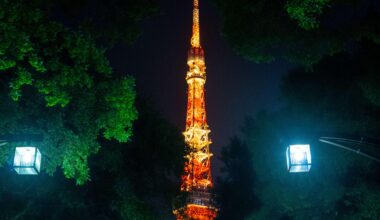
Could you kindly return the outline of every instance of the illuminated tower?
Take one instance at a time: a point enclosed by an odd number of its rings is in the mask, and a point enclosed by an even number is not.
[[[194,0],[193,17],[193,29],[191,41],[191,47],[188,52],[188,58],[187,62],[189,69],[186,76],[186,80],[188,85],[188,97],[186,123],[186,129],[183,133],[186,145],[186,159],[181,186],[182,195],[178,197],[175,202],[173,212],[179,220],[185,219],[198,220],[211,220],[216,217],[217,211],[214,201],[214,196],[209,192],[213,186],[210,169],[210,158],[212,155],[209,151],[209,146],[211,143],[209,136],[210,131],[206,120],[205,97],[206,69],[204,55],[204,51],[200,44],[199,7],[199,0]]]

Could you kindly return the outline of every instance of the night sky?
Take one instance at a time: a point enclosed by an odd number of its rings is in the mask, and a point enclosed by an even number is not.
[[[380,220],[380,110],[380,0],[306,1],[200,0],[200,36],[205,55],[207,80],[205,86],[207,120],[211,131],[211,178],[201,159],[203,155],[189,149],[180,133],[185,130],[187,103],[187,58],[192,30],[193,0],[0,0],[0,87],[2,100],[0,107],[0,219],[200,219],[234,220],[251,219],[357,219]],[[233,49],[232,44],[247,57],[265,62],[266,54],[279,60],[260,64],[246,60]],[[136,92],[130,80],[122,77],[129,75],[136,79]],[[247,117],[257,119],[257,123],[244,124]],[[138,31],[134,28],[142,28],[141,36],[131,43]],[[113,75],[109,76],[108,60],[113,68]],[[183,158],[184,153],[199,161]],[[136,108],[142,111],[136,121]],[[160,7],[154,15],[156,1]],[[222,36],[225,23],[227,36]]]
[[[205,51],[207,71],[206,94],[206,106],[213,144],[211,145],[211,149],[218,158],[221,147],[227,144],[230,138],[239,133],[239,128],[242,124],[246,116],[254,116],[259,110],[274,110],[279,104],[279,84],[282,76],[288,72],[291,67],[288,63],[279,61],[269,64],[257,64],[245,60],[234,52],[221,34],[221,18],[215,6],[209,1],[200,1],[201,42]],[[117,73],[127,73],[135,76],[138,92],[153,101],[160,112],[182,131],[185,126],[186,104],[186,88],[185,75],[188,68],[186,64],[187,56],[187,51],[190,45],[192,22],[192,1],[174,0],[160,0],[161,11],[159,15],[152,18],[143,24],[143,34],[132,47],[118,46],[110,52],[110,60]]]

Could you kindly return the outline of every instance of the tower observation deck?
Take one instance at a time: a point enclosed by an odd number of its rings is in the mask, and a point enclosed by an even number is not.
[[[182,175],[181,190],[182,194],[175,199],[174,203],[173,212],[178,220],[186,219],[187,220],[214,220],[218,211],[215,204],[215,196],[210,192],[213,186],[210,167],[210,159],[212,155],[209,150],[209,146],[211,143],[209,136],[210,130],[206,118],[205,97],[206,69],[203,49],[200,42],[199,7],[199,0],[194,0],[193,5],[193,22],[191,42],[191,46],[188,52],[187,64],[189,69],[186,75],[186,80],[188,87],[187,93],[188,97],[187,104],[186,128],[183,133],[186,145],[186,161],[184,167],[184,174]]]

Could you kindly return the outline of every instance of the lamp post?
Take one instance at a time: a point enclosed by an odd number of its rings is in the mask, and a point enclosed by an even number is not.
[[[334,137],[320,137],[319,140],[320,142],[343,149],[348,151],[353,152],[368,159],[372,160],[376,162],[380,162],[380,158],[376,157],[367,153],[362,152],[360,147],[365,144],[378,146],[376,144],[366,141],[365,138],[361,137],[360,140],[351,139]],[[343,143],[347,143],[354,144],[354,146],[353,147],[349,147],[342,144]]]
[[[287,166],[288,172],[293,173],[305,172],[309,172],[312,164],[311,161],[311,153],[309,144],[299,144],[295,145],[289,145],[286,150]],[[344,138],[332,137],[322,137],[318,138],[319,142],[326,144],[346,150],[357,154],[373,161],[380,163],[380,158],[361,151],[361,145],[373,145],[378,146],[378,144],[371,143],[371,142],[361,136],[360,140]],[[346,146],[351,145],[353,146]]]
[[[0,140],[0,147],[6,145],[8,143],[4,140]]]

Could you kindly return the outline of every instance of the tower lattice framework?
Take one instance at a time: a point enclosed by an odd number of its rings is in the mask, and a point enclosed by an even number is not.
[[[176,216],[178,220],[186,219],[197,220],[212,220],[216,217],[217,211],[215,204],[214,194],[209,193],[213,186],[210,167],[210,159],[212,155],[209,150],[210,141],[209,136],[210,130],[206,120],[205,97],[206,69],[204,55],[204,51],[200,43],[199,6],[199,0],[194,0],[193,5],[193,22],[191,42],[191,47],[188,52],[188,57],[187,64],[189,67],[186,77],[188,88],[187,95],[188,93],[186,124],[186,129],[183,133],[186,145],[186,159],[181,186],[182,195],[178,197],[175,203],[173,212]]]

